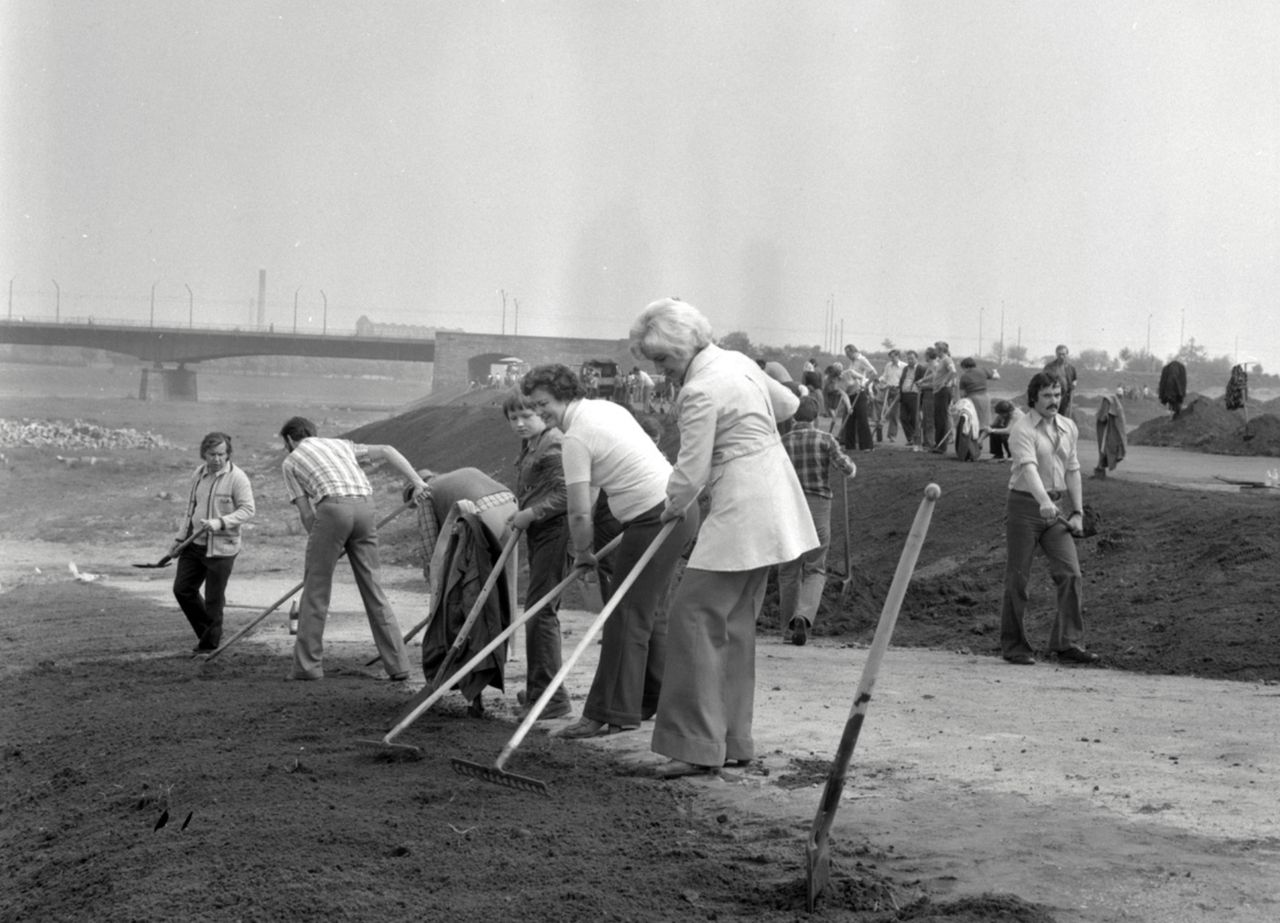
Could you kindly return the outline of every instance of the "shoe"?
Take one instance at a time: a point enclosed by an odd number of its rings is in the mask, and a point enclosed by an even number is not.
[[[1101,660],[1100,655],[1082,649],[1077,647],[1070,647],[1057,652],[1057,659],[1062,662],[1081,664],[1093,664]]]
[[[304,673],[292,672],[287,677],[288,680],[295,681],[318,681],[323,679],[323,674],[317,675],[312,675]]]
[[[393,682],[403,682],[408,680],[409,676],[408,672],[391,674],[388,679]]]
[[[602,723],[582,716],[577,722],[551,732],[550,736],[566,739],[585,739],[610,735],[638,729],[638,727],[632,727]]]
[[[1032,654],[1023,653],[1017,654],[1005,655],[1004,660],[1010,664],[1019,665],[1033,665],[1037,662]]]
[[[792,644],[798,646],[805,646],[807,639],[808,626],[803,618],[794,618],[789,622],[790,638]]]
[[[753,759],[727,759],[724,764],[724,768],[744,768],[748,767],[753,763]]]
[[[664,779],[672,779],[691,776],[714,774],[719,771],[714,767],[694,764],[674,759],[655,768],[654,773],[657,778]]]

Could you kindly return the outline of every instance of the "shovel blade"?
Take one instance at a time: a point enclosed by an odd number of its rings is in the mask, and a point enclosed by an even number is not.
[[[507,772],[495,766],[481,764],[453,757],[451,761],[453,769],[459,774],[522,791],[526,791],[550,797],[549,788],[545,782],[529,777]]]
[[[806,905],[809,912],[814,912],[818,899],[826,889],[830,874],[830,863],[829,844],[824,834],[820,841],[811,834],[806,846]]]

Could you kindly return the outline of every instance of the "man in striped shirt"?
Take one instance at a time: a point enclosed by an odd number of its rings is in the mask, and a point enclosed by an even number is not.
[[[829,543],[832,492],[828,478],[832,464],[850,478],[856,473],[855,463],[842,451],[836,437],[814,425],[820,408],[815,398],[807,396],[800,401],[791,430],[782,437],[782,443],[794,467],[810,511],[820,544],[793,561],[780,565],[778,579],[781,614],[793,644],[804,645],[820,604],[826,579],[825,566]]]
[[[334,569],[341,554],[346,551],[384,669],[393,681],[407,680],[409,667],[398,621],[380,585],[378,548],[371,485],[360,466],[359,460],[385,461],[399,472],[421,493],[427,485],[398,450],[388,445],[360,445],[344,439],[318,437],[315,423],[303,417],[292,417],[280,430],[288,455],[281,466],[286,488],[308,534],[303,585],[291,677],[296,680],[323,679],[323,632],[329,606]]]

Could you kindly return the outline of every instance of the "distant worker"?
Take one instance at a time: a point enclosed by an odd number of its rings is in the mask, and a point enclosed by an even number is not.
[[[1055,349],[1055,358],[1044,366],[1044,371],[1056,375],[1062,384],[1062,400],[1059,412],[1064,415],[1070,416],[1071,403],[1075,392],[1078,378],[1077,371],[1074,366],[1067,362],[1069,351],[1067,346],[1059,344]]]
[[[826,583],[826,563],[830,540],[832,493],[829,473],[832,466],[839,468],[848,479],[856,475],[856,466],[840,447],[835,437],[815,425],[819,412],[818,398],[807,396],[800,399],[793,426],[782,438],[782,445],[794,467],[817,534],[819,545],[791,561],[779,565],[777,580],[782,621],[787,628],[788,639],[795,645],[803,646],[815,621]],[[841,508],[841,516],[848,516],[847,503]],[[846,520],[845,539],[848,533]]]
[[[290,679],[316,680],[323,679],[323,633],[329,608],[334,569],[342,552],[346,552],[384,670],[393,681],[408,679],[409,665],[396,616],[381,586],[372,486],[358,462],[364,459],[387,462],[408,480],[417,492],[425,491],[427,485],[398,450],[388,445],[366,445],[339,438],[321,438],[313,421],[298,415],[286,421],[280,432],[288,455],[281,466],[286,488],[307,534],[304,577]]]
[[[1060,662],[1090,664],[1101,658],[1084,647],[1082,577],[1073,536],[1083,534],[1082,480],[1077,452],[1078,428],[1071,418],[1060,413],[1062,388],[1057,375],[1042,371],[1031,378],[1026,393],[1031,412],[1010,427],[1009,446],[1012,458],[1006,518],[1007,560],[1001,623],[1001,646],[1004,659],[1012,664],[1031,665],[1036,661],[1024,628],[1031,564],[1037,547],[1045,552],[1057,595],[1057,615],[1050,634],[1049,649]],[[1060,503],[1067,504],[1068,513],[1064,516]]]
[[[192,476],[181,532],[175,538],[170,554],[178,554],[173,593],[197,638],[196,652],[213,652],[221,643],[226,586],[241,546],[241,526],[255,515],[255,505],[250,480],[244,471],[231,462],[232,438],[223,432],[211,432],[203,438],[200,447],[201,464]],[[180,553],[177,548],[194,534],[194,538]],[[199,592],[203,583],[204,596]]]

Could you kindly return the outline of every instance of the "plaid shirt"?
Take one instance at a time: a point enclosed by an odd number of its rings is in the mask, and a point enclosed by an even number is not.
[[[342,439],[314,437],[303,439],[285,459],[282,466],[282,471],[291,502],[305,495],[313,505],[328,496],[372,496],[373,490],[357,460],[368,455],[367,446]]]
[[[829,469],[832,464],[841,469],[847,477],[856,471],[854,463],[844,452],[833,435],[817,428],[813,422],[796,422],[792,429],[780,439],[794,467],[800,484],[805,493],[829,499],[833,496],[829,480]]]

